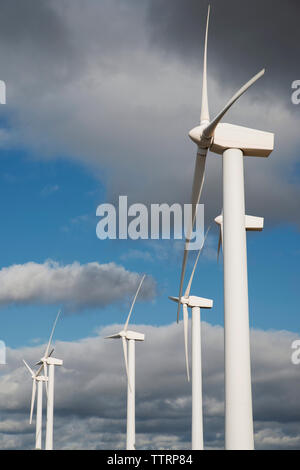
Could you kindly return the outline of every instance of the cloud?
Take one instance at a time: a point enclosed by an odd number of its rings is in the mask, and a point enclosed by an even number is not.
[[[122,325],[112,325],[99,330],[99,336],[70,343],[59,341],[55,343],[55,356],[64,360],[63,367],[56,367],[55,396],[55,426],[54,437],[55,449],[123,449],[125,444],[126,416],[126,377],[123,361],[121,341],[104,340],[104,336],[119,331]],[[137,449],[190,449],[191,431],[191,386],[186,382],[182,324],[159,327],[136,325],[131,328],[145,333],[145,341],[136,346],[136,409]],[[282,331],[266,331],[254,330],[251,335],[253,383],[253,396],[255,427],[255,443],[257,449],[300,449],[300,409],[298,393],[300,383],[299,367],[291,364],[291,344],[299,335]],[[31,448],[34,441],[34,426],[29,427],[26,421],[28,417],[31,393],[31,378],[21,361],[23,357],[31,365],[41,358],[45,345],[37,347],[28,347],[15,350],[7,348],[8,365],[1,369],[0,384],[0,405],[2,412],[2,423],[0,427],[0,448]],[[223,328],[202,322],[203,354],[204,432],[206,448],[222,449],[224,445],[224,348]]]
[[[298,70],[295,58],[299,36],[298,19],[300,12],[300,5],[294,1],[287,2],[285,11],[283,13],[281,0],[266,0],[262,3],[258,0],[246,3],[238,0],[212,0],[209,34],[209,59],[215,75],[223,79],[225,83],[229,80],[237,87],[242,79],[246,67],[254,71],[265,66],[273,76],[272,85],[285,94],[289,93],[284,87],[298,77]],[[208,1],[190,0],[186,3],[176,0],[163,1],[152,0],[147,3],[146,21],[151,42],[164,55],[178,56],[185,64],[198,66],[199,60],[199,46],[203,41],[205,29]]]
[[[128,195],[130,202],[189,202],[196,151],[195,145],[187,138],[188,131],[199,122],[202,44],[207,4],[193,0],[188,5],[180,1],[150,2],[122,2],[118,0],[90,1],[84,11],[79,0],[53,0],[46,6],[32,0],[21,7],[24,12],[22,25],[15,9],[15,1],[6,3],[4,13],[6,25],[1,34],[0,53],[8,89],[7,112],[11,120],[5,145],[26,147],[43,159],[66,155],[74,161],[87,166],[106,186],[108,199],[115,202],[120,194]],[[234,107],[225,120],[275,132],[276,149],[268,160],[246,159],[247,209],[262,213],[272,224],[284,221],[299,224],[300,190],[297,174],[299,140],[297,107],[290,103],[290,82],[297,78],[296,62],[291,52],[300,31],[295,26],[299,7],[290,2],[286,12],[293,23],[288,25],[280,4],[269,0],[257,9],[257,0],[245,7],[235,0],[228,2],[214,1],[209,46],[209,96],[211,115],[217,113],[238,87],[249,79],[266,60],[270,70]],[[221,209],[221,158],[209,155],[206,180],[202,202],[206,203],[207,218],[213,219]],[[48,27],[32,26],[31,11],[39,25],[44,25],[49,16]],[[17,30],[18,48],[12,33]],[[283,28],[289,29],[289,34],[283,35]],[[241,17],[237,28],[235,17]]]
[[[140,277],[137,273],[129,272],[125,268],[114,263],[102,264],[95,262],[82,265],[77,262],[63,266],[56,262],[49,260],[41,264],[33,262],[5,267],[0,270],[0,305],[19,304],[59,304],[65,307],[67,311],[78,311],[84,309],[96,307],[103,307],[116,302],[121,301],[135,293]],[[155,283],[151,277],[146,277],[140,293],[141,298],[145,300],[153,298],[155,294]]]

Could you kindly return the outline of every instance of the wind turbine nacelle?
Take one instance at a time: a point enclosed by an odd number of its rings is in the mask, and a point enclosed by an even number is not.
[[[245,216],[245,227],[246,231],[262,231],[264,227],[264,218],[246,215]],[[218,225],[222,226],[223,222],[223,216],[221,215],[215,219],[215,221]]]
[[[199,307],[205,309],[211,309],[213,306],[213,300],[208,299],[195,296],[183,297],[185,296],[181,297],[181,304],[184,304],[191,308],[195,307]],[[178,303],[178,297],[170,297],[168,298],[174,302]]]
[[[197,307],[205,309],[211,309],[213,306],[213,300],[199,297],[195,296],[190,296],[188,299],[182,298],[182,303],[186,303],[189,307],[194,308],[192,307]]]
[[[46,363],[49,365],[63,366],[61,365],[63,365],[63,361],[62,360],[51,357],[49,357],[46,359]]]
[[[232,148],[241,150],[245,156],[264,157],[268,157],[274,149],[274,133],[266,132],[244,127],[225,123],[219,123],[216,129],[210,149],[213,152],[217,154],[223,154],[225,150]]]
[[[274,148],[274,134],[240,126],[224,123],[219,123],[217,126],[212,139],[204,139],[203,132],[207,126],[207,124],[194,128],[189,133],[189,138],[200,147],[209,148],[211,152],[222,155],[224,151],[230,148],[240,149],[244,154],[245,156],[268,157]]]
[[[132,331],[127,331],[126,334],[126,338],[127,340],[144,341],[145,337],[145,335],[144,334]]]

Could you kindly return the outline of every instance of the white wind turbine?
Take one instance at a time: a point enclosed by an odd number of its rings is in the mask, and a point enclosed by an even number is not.
[[[202,392],[202,371],[201,348],[201,308],[210,310],[213,306],[213,301],[209,299],[194,296],[190,296],[190,292],[193,279],[199,258],[203,248],[209,229],[208,229],[201,248],[196,258],[191,276],[184,295],[179,302],[177,297],[168,297],[173,301],[178,303],[183,306],[184,341],[185,345],[185,353],[187,377],[190,382],[188,351],[188,307],[192,308],[192,450],[203,450],[204,446],[203,439],[203,415]]]
[[[59,311],[55,320],[50,336],[44,355],[36,365],[40,365],[40,367],[36,373],[37,377],[44,368],[44,376],[48,378],[48,381],[46,386],[47,394],[47,410],[46,431],[45,450],[53,450],[53,424],[54,402],[54,367],[63,365],[63,361],[52,357],[53,349],[50,351],[51,344],[57,321],[60,315],[61,311]],[[49,373],[48,370],[48,365],[49,367]]]
[[[31,375],[33,381],[32,386],[32,395],[31,402],[30,417],[29,422],[31,425],[33,414],[34,406],[35,402],[36,390],[37,388],[37,399],[36,422],[36,431],[35,450],[42,450],[42,414],[43,392],[43,384],[48,380],[46,376],[39,375],[31,369],[25,360],[22,360]]]
[[[274,148],[274,134],[225,123],[221,123],[222,118],[237,100],[265,73],[264,69],[256,75],[237,92],[218,115],[214,119],[210,120],[207,89],[207,44],[210,7],[208,13],[205,40],[203,76],[202,102],[200,124],[189,133],[190,138],[197,144],[197,153],[192,194],[192,221],[187,237],[183,259],[179,293],[181,299],[190,239],[195,220],[196,208],[201,196],[204,181],[206,157],[209,150],[223,156],[223,196],[224,268],[224,306],[225,356],[225,448],[234,450],[254,448],[250,358],[250,346],[247,265],[245,221],[244,166],[244,156],[268,157]],[[177,321],[179,318],[180,304],[178,304]]]
[[[145,274],[141,280],[135,295],[126,321],[123,330],[117,334],[106,337],[105,339],[122,339],[123,351],[126,371],[127,379],[127,421],[126,444],[126,450],[135,450],[135,341],[144,341],[145,335],[137,332],[128,330],[128,326],[133,308],[139,292],[145,277]]]

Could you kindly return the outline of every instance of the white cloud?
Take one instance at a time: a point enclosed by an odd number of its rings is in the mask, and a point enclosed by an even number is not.
[[[127,271],[124,267],[114,263],[102,264],[94,262],[81,265],[78,261],[68,265],[61,265],[56,262],[49,260],[41,264],[33,262],[5,267],[0,270],[0,305],[19,304],[57,304],[64,305],[67,310],[76,311],[86,308],[102,307],[117,301],[121,301],[128,297],[133,295],[136,290],[140,277],[137,273]],[[142,299],[151,299],[155,294],[155,283],[151,277],[146,277],[140,294]]]

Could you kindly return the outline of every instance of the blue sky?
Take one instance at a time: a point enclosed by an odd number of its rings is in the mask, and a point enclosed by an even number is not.
[[[113,261],[124,266],[131,271],[149,274],[157,281],[158,297],[150,302],[137,303],[132,322],[156,325],[164,325],[174,322],[176,313],[173,304],[168,300],[168,296],[177,294],[181,251],[170,241],[122,241],[114,240],[100,241],[96,236],[96,207],[106,201],[106,188],[92,172],[62,156],[55,160],[40,161],[27,150],[1,150],[2,175],[1,180],[1,212],[2,228],[0,232],[2,267],[34,261],[41,264],[49,258],[65,265],[77,260],[82,264],[95,261],[102,263]],[[251,233],[247,235],[248,247],[249,289],[251,327],[263,329],[284,329],[296,332],[300,330],[299,314],[297,308],[297,280],[299,276],[299,235],[296,227],[291,225],[270,227],[266,219],[263,233]],[[33,344],[31,340],[45,341],[57,310],[61,306],[29,305],[11,305],[1,307],[2,324],[1,337],[12,348]],[[201,256],[194,282],[197,290],[197,294],[214,300],[214,309],[203,313],[203,319],[215,325],[223,325],[223,286],[222,261],[218,264],[216,259],[217,227],[213,227],[208,240],[208,247]],[[64,315],[57,327],[57,338],[69,341],[96,334],[96,327],[113,323],[122,323],[127,316],[128,304],[123,302],[103,308],[86,309],[79,313]],[[137,258],[136,252],[142,253],[141,258]]]

